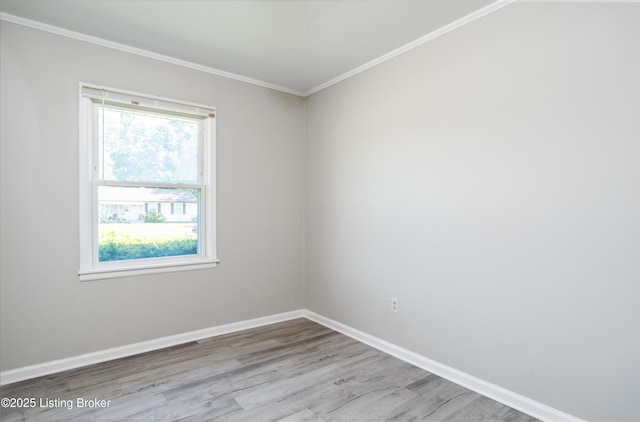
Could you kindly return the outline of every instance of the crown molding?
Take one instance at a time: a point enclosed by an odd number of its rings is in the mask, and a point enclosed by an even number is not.
[[[299,96],[306,97],[338,83],[411,50],[495,11],[513,3],[518,0],[498,0],[480,9],[394,50],[319,85],[305,92],[277,85],[229,72],[142,49],[73,31],[47,24],[0,12],[0,20],[5,21],[43,31],[113,49],[200,71],[211,74]]]
[[[287,93],[299,96],[303,96],[303,92],[288,88],[229,72],[161,54],[119,43],[88,35],[32,20],[0,12],[0,20],[32,28],[38,30],[74,39],[144,57],[211,74]]]
[[[467,24],[517,1],[518,0],[499,0],[488,5],[453,22],[423,36],[388,53],[319,85],[301,94],[305,97],[320,91],[358,74],[411,50]]]

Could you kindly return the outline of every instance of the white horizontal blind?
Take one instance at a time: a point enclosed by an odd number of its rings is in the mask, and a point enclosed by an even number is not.
[[[138,93],[126,91],[97,85],[81,84],[81,95],[86,98],[107,103],[127,104],[143,108],[158,109],[165,111],[170,111],[195,117],[215,117],[215,107],[194,103],[178,101],[160,97],[150,96]]]

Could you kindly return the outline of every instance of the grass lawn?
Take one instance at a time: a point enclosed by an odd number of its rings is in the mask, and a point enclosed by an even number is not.
[[[152,240],[195,239],[198,235],[193,231],[196,227],[196,223],[164,223],[109,223],[99,224],[99,234],[101,238],[111,232],[113,232],[115,240],[127,238],[134,240]]]

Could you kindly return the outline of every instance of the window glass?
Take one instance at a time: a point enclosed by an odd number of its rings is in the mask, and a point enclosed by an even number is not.
[[[107,106],[98,106],[99,131],[101,135],[100,168],[102,180],[117,181],[138,181],[176,183],[196,183],[198,179],[198,139],[199,125],[198,121],[175,117],[163,116],[156,113],[142,112]]]
[[[82,279],[108,278],[148,272],[152,269],[177,270],[215,267],[215,114],[213,109],[198,105],[83,85],[81,90],[80,191],[81,216],[80,220],[81,266],[79,273]]]
[[[184,255],[193,255],[198,253],[199,201],[200,193],[198,189],[186,189],[123,187],[99,186],[98,191],[98,211],[99,219],[98,226],[99,258],[100,262]],[[161,201],[166,204],[176,204],[175,209],[182,211],[184,202],[193,205],[191,214],[163,214],[150,206],[144,212],[144,203],[148,200]]]

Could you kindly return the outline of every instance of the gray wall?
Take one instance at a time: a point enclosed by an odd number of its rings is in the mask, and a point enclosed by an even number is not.
[[[304,100],[293,96],[1,22],[0,99],[0,367],[2,371],[117,346],[304,307],[564,411],[589,419],[635,419],[640,376],[640,165],[640,4],[517,3]],[[222,263],[217,269],[80,283],[78,279],[78,151],[77,92],[78,80],[215,105],[218,109],[218,247]],[[400,315],[388,312],[390,296],[400,297]]]
[[[306,303],[308,309],[569,413],[592,420],[636,420],[640,386],[640,4],[516,3],[306,99]],[[389,312],[391,295],[400,298],[400,314]]]
[[[1,22],[1,210],[0,359],[2,371],[127,344],[302,308],[303,304],[302,267],[302,182],[303,100],[298,97],[11,24]],[[216,269],[87,282],[78,282],[78,81],[83,81],[217,106],[218,175],[218,254],[222,262]]]

